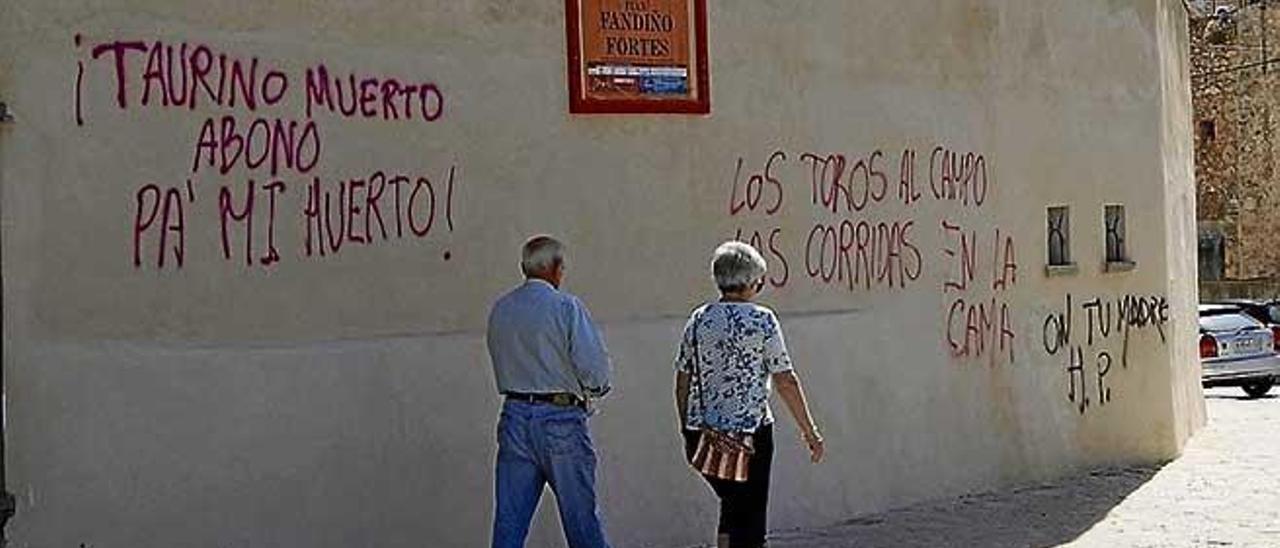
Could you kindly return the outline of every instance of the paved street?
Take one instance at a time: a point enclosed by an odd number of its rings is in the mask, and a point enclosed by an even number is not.
[[[1100,471],[1050,485],[1037,486],[1004,493],[974,495],[855,519],[831,528],[780,533],[770,542],[774,548],[889,547],[1034,547],[1053,546],[1090,547],[1280,547],[1280,400],[1274,390],[1269,398],[1245,401],[1239,388],[1207,390],[1208,425],[1191,440],[1182,458],[1165,466]]]

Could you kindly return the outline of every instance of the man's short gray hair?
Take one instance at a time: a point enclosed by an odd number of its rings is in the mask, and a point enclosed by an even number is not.
[[[522,249],[521,269],[526,276],[547,272],[563,262],[563,244],[551,236],[545,235],[538,235],[527,240]]]
[[[717,287],[722,291],[741,291],[765,275],[767,268],[767,263],[761,254],[751,245],[738,241],[730,241],[722,244],[716,248],[712,263],[712,271]]]

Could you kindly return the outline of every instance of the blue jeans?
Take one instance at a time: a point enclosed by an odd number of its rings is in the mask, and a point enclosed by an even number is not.
[[[496,503],[492,547],[497,548],[523,548],[533,515],[539,503],[545,484],[549,484],[556,496],[565,537],[570,548],[608,548],[596,500],[594,484],[597,459],[587,425],[587,412],[580,408],[508,400],[503,406],[498,425],[498,450],[495,480]]]

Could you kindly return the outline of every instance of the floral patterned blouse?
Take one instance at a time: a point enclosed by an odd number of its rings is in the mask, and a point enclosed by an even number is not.
[[[749,302],[730,302],[721,301],[706,304],[694,310],[685,327],[675,362],[676,370],[690,374],[686,429],[698,429],[705,425],[718,430],[733,432],[753,432],[759,427],[774,422],[768,401],[771,390],[770,374],[792,370],[792,365],[777,318],[770,308]]]

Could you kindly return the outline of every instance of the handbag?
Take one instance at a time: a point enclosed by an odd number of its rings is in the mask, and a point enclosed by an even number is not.
[[[753,438],[750,433],[729,432],[718,430],[704,425],[700,430],[696,448],[689,462],[694,469],[705,476],[736,482],[747,482],[750,459],[754,453]],[[697,332],[701,321],[695,321],[693,328],[693,363],[695,376],[698,383],[699,402],[705,419],[708,410],[704,396],[705,388],[699,365],[698,337]]]

